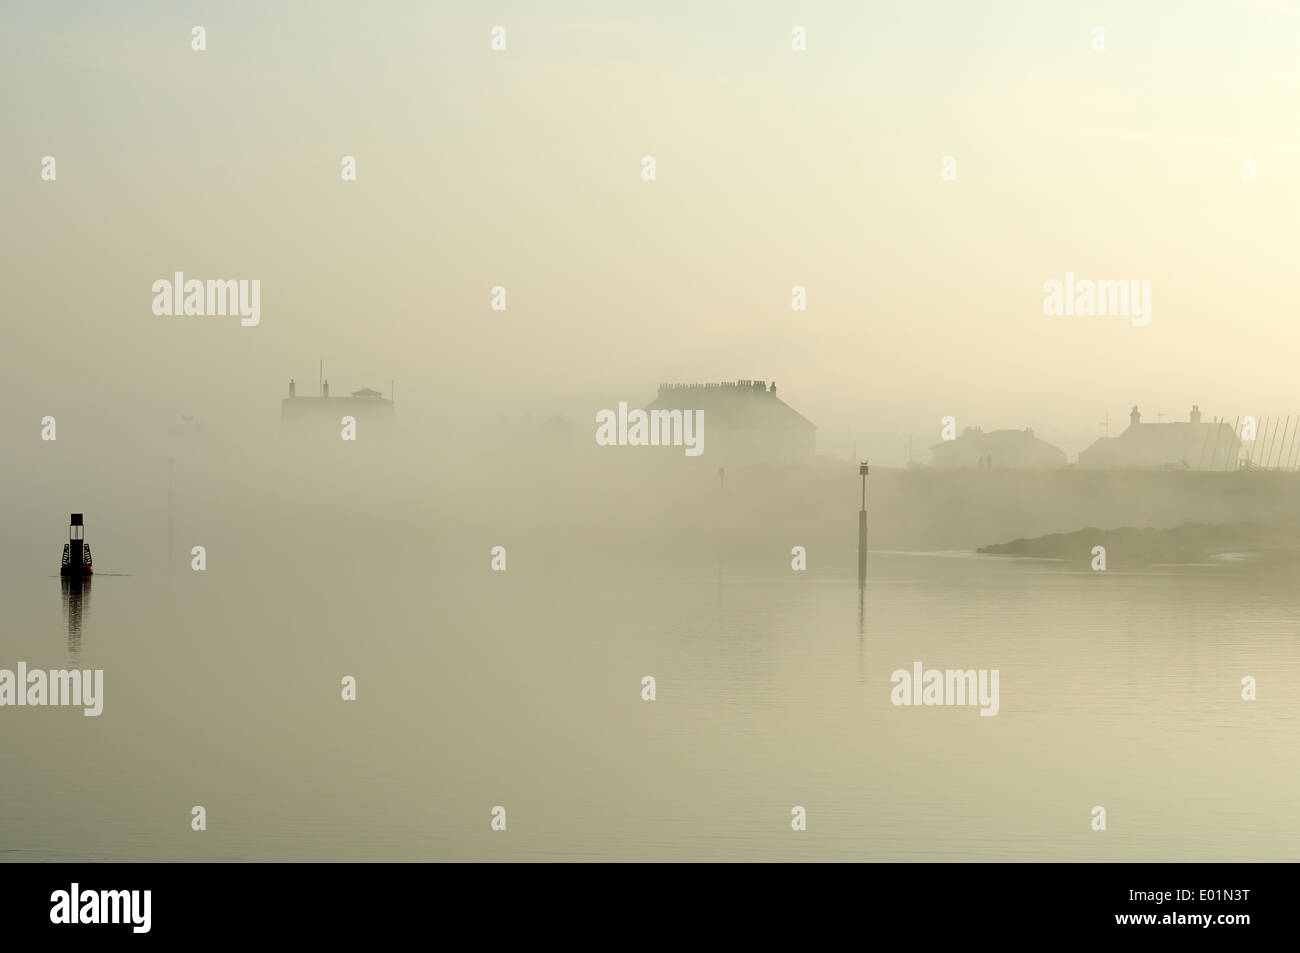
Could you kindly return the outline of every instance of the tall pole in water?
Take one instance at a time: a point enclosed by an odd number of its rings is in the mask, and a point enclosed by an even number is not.
[[[859,472],[862,480],[862,503],[859,515],[858,528],[858,573],[859,581],[863,581],[865,577],[867,557],[867,512],[865,504],[865,483],[869,470],[868,461],[863,460],[860,464]]]

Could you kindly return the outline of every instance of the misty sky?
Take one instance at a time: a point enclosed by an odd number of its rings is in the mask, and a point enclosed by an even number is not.
[[[42,414],[74,421],[83,407],[136,422],[197,413],[220,427],[274,428],[289,376],[314,387],[319,357],[337,393],[397,381],[399,416],[569,413],[579,440],[591,438],[595,409],[652,400],[658,382],[763,377],[820,429],[821,450],[902,462],[909,432],[923,460],[945,414],[988,428],[1029,426],[1071,454],[1125,423],[1130,405],[1181,420],[1195,401],[1207,417],[1300,413],[1295,377],[1300,148],[1300,2],[1071,3],[652,2],[272,4],[256,2],[55,5],[10,0],[0,8],[0,189],[6,305],[0,340],[0,440],[37,441]],[[150,284],[179,270],[189,277],[261,279],[262,324],[244,329],[234,317],[154,317]],[[1070,271],[1082,278],[1152,281],[1152,324],[1138,329],[1122,318],[1044,317],[1042,284]],[[808,287],[808,312],[790,311],[791,286]],[[342,155],[357,156],[358,182],[340,181]],[[509,311],[490,311],[490,288],[507,287]],[[790,51],[793,25],[807,27],[808,52]],[[507,27],[507,52],[489,50],[492,26]],[[957,157],[957,181],[940,181],[942,156]],[[207,51],[189,49],[194,24],[207,27]],[[642,182],[640,158],[656,157],[658,181]],[[57,158],[57,182],[40,180],[42,156]],[[1257,161],[1258,181],[1242,181],[1242,157]],[[1092,27],[1104,26],[1107,50],[1091,51]]]

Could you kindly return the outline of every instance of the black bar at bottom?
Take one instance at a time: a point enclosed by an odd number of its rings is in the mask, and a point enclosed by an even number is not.
[[[1181,944],[1196,939],[1224,943],[1291,935],[1291,866],[1274,864],[934,864],[724,865],[617,865],[567,864],[543,871],[525,864],[14,864],[1,866],[0,914],[4,937],[84,943],[273,938],[332,941],[347,937],[397,940],[411,934],[455,942],[456,930],[515,932],[536,942],[578,932],[601,945],[679,939],[692,922],[736,940],[750,934],[764,941],[780,935],[807,943],[841,929],[861,938],[912,937],[919,942],[966,941],[979,944],[1046,937],[1110,937]]]

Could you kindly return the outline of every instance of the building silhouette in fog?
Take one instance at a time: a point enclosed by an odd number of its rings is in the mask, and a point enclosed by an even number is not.
[[[281,436],[285,438],[329,439],[340,440],[342,417],[351,416],[357,421],[357,440],[388,437],[393,432],[395,419],[393,399],[384,398],[379,391],[367,388],[352,392],[350,396],[330,396],[328,380],[323,382],[320,396],[297,396],[295,380],[289,381],[289,396],[281,400]]]
[[[1233,425],[1223,422],[1203,423],[1198,405],[1192,407],[1188,421],[1143,422],[1138,408],[1134,405],[1130,414],[1130,426],[1117,437],[1101,438],[1079,454],[1078,467],[1091,469],[1114,468],[1145,469],[1237,469],[1241,445]]]
[[[965,468],[986,469],[1056,468],[1065,466],[1067,457],[1064,451],[1036,437],[1032,429],[998,429],[986,433],[979,427],[966,427],[958,438],[940,442],[930,447],[934,468],[949,469]]]
[[[777,397],[775,381],[769,386],[763,380],[739,380],[714,383],[660,384],[657,397],[644,410],[702,410],[704,414],[704,435],[705,457],[721,467],[804,465],[814,462],[816,450],[816,426]]]

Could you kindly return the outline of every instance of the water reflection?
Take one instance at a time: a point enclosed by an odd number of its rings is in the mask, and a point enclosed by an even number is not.
[[[67,631],[67,645],[71,662],[74,667],[78,664],[81,646],[83,616],[89,612],[89,598],[92,576],[62,576],[61,580],[63,615]]]
[[[860,578],[858,584],[858,633],[857,646],[858,678],[860,683],[865,679],[864,664],[865,636],[865,612],[866,608],[865,597],[865,578]]]

